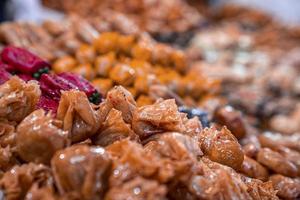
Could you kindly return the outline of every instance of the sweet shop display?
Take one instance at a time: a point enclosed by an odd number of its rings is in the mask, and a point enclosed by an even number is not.
[[[98,90],[81,76],[68,72],[54,73],[52,65],[24,49],[11,46],[3,48],[1,55],[4,77],[0,90],[2,135],[0,140],[3,160],[1,164],[2,176],[0,184],[4,196],[8,199],[38,199],[42,198],[61,199],[122,199],[126,198],[147,199],[209,199],[238,198],[255,199],[259,198],[274,199],[281,197],[297,197],[299,193],[298,189],[299,159],[299,141],[296,133],[292,137],[270,133],[259,135],[253,131],[242,117],[241,113],[229,106],[217,109],[213,121],[210,125],[201,112],[177,106],[175,99],[159,99],[151,104],[139,106],[131,93],[122,86],[115,86],[106,93],[106,98],[102,98]],[[203,189],[212,187],[214,190]]]
[[[47,20],[39,24],[31,22],[6,22],[0,24],[0,199],[13,200],[126,200],[183,200],[212,200],[251,199],[255,200],[300,199],[300,62],[300,28],[283,25],[261,11],[237,6],[209,7],[209,1],[176,0],[168,1],[124,0],[102,1],[44,0],[43,4],[66,14],[61,21]]]
[[[2,68],[12,76],[0,86],[1,116],[2,123],[1,152],[3,159],[1,163],[2,177],[0,181],[1,190],[6,199],[135,199],[228,198],[235,197],[252,199],[261,198],[270,198],[277,199],[276,192],[271,182],[262,182],[268,178],[268,170],[261,164],[265,164],[272,169],[283,157],[286,165],[275,170],[280,178],[291,180],[292,184],[297,184],[298,169],[296,164],[281,154],[268,148],[260,148],[257,155],[259,163],[247,157],[238,141],[227,127],[216,127],[204,128],[198,117],[180,112],[174,99],[165,100],[161,99],[150,105],[138,106],[131,93],[122,86],[116,86],[107,92],[106,99],[101,99],[101,103],[92,101],[88,96],[96,91],[85,79],[78,81],[78,76],[71,73],[57,75],[47,71],[42,73],[39,77],[33,74],[40,70],[36,67],[41,59],[23,49],[12,47],[6,47],[1,54],[2,61],[7,55],[13,55],[10,63],[3,61],[10,68],[19,67],[14,75]],[[53,110],[48,109],[46,98],[59,103]],[[254,174],[246,165],[256,167],[260,170]],[[27,74],[32,80],[21,80],[22,74]],[[14,116],[10,113],[21,113]],[[214,190],[203,189],[213,187]],[[243,173],[250,174],[246,177]]]

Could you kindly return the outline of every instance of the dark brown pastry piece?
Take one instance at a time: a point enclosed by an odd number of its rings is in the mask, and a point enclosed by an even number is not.
[[[256,161],[246,156],[245,155],[243,163],[240,170],[239,171],[244,174],[248,177],[255,178],[263,181],[267,181],[269,176],[268,170],[263,166]]]
[[[4,194],[5,199],[10,200],[24,199],[25,196],[32,186],[35,185],[39,187],[45,187],[43,186],[53,187],[53,181],[51,172],[49,168],[41,164],[37,165],[38,164],[29,163],[28,164],[24,164],[20,166],[16,166],[11,169],[5,173],[2,177],[0,181],[0,186]]]
[[[231,167],[236,170],[240,169],[244,159],[244,154],[240,145],[237,140],[226,127],[223,127],[220,131],[215,128],[208,128],[204,129],[200,135],[200,139],[199,141],[201,145],[201,149],[203,150],[204,154],[208,156],[211,160]]]
[[[261,145],[272,149],[277,147],[282,146],[298,151],[300,151],[300,133],[296,133],[291,136],[279,134],[280,133],[277,133],[267,132],[263,134],[258,136],[259,141],[261,144]]]
[[[36,81],[30,81],[26,83],[18,77],[14,76],[11,79],[0,86],[0,118],[3,118],[12,121],[20,122],[23,119],[34,110],[39,98],[41,93],[39,86]]]
[[[133,115],[132,127],[135,132],[143,139],[155,134],[161,133],[169,131],[176,131],[180,132],[184,131],[184,126],[182,120],[182,115],[178,111],[177,105],[175,104],[175,100],[164,100],[166,101],[159,100],[154,104],[137,108]]]
[[[204,158],[200,161],[200,165],[202,169],[202,174],[197,175],[192,177],[190,181],[190,190],[194,194],[194,198],[190,199],[252,199],[277,199],[276,192],[273,188],[271,182],[263,182],[259,180],[245,177],[240,174],[236,173],[232,168],[213,162],[206,158]]]
[[[40,109],[35,111],[29,115],[18,125],[17,129],[16,146],[18,154],[24,161],[38,163],[49,164],[51,159],[55,152],[67,146],[68,142],[68,133],[59,128],[55,125],[56,121],[53,117],[51,113],[46,114],[44,110]]]
[[[105,196],[104,200],[121,200],[125,199],[140,200],[150,200],[154,199],[161,200],[166,200],[166,196],[167,190],[165,185],[162,185],[157,182],[158,181],[145,179],[141,177],[137,177],[127,182],[126,182],[119,186],[110,188],[110,189]]]
[[[8,147],[6,146],[14,147],[16,142],[16,134],[15,130],[14,123],[9,122],[6,120],[2,120],[4,121],[0,121],[0,146],[3,147]]]
[[[39,187],[39,185],[38,184],[34,184],[27,193],[24,199],[27,200],[57,200],[58,198],[56,194],[55,196],[55,191],[53,187],[47,186]],[[59,199],[64,199],[64,197],[63,197]]]
[[[119,141],[107,147],[107,149],[114,159],[113,171],[110,180],[110,185],[115,187],[120,186],[137,176],[141,176],[145,178],[155,180],[161,183],[169,183],[173,186],[169,187],[171,193],[173,187],[176,187],[181,184],[186,188],[188,184],[190,177],[194,174],[199,172],[199,168],[197,166],[197,160],[203,155],[198,144],[196,139],[179,133],[166,133],[159,135],[155,135],[149,139],[144,149],[137,143],[126,140]]]
[[[4,148],[0,147],[0,173],[5,172],[14,166],[18,164],[19,164],[19,162],[16,157],[16,156],[12,150],[9,146],[8,146]]]
[[[100,126],[98,113],[94,110],[92,104],[90,104],[87,97],[85,93],[76,90],[67,91],[63,92],[60,101],[59,106],[57,112],[57,118],[63,122],[63,130],[68,131],[70,140],[73,142],[79,142],[89,138],[96,133]]]
[[[170,166],[169,174],[173,169],[173,182],[178,182],[175,180],[180,180],[183,185],[187,185],[189,178],[193,175],[199,173],[199,169],[197,166],[197,162],[203,155],[199,145],[197,139],[189,136],[174,132],[169,132],[159,135],[155,135],[149,139],[151,139],[145,146],[146,151],[155,155],[159,156],[165,165],[168,163],[172,166]],[[175,185],[178,186],[178,183]]]
[[[113,89],[108,92],[107,97],[107,101],[116,109],[122,112],[123,120],[127,123],[131,123],[132,121],[134,111],[135,113],[136,107],[136,103],[133,97],[130,92],[123,87],[121,86],[115,86]]]
[[[95,147],[84,145],[74,145],[63,150],[57,152],[54,156],[51,161],[51,165],[53,172],[55,180],[56,185],[61,195],[65,195],[69,193],[74,193],[82,199],[87,200],[98,199],[102,199],[105,192],[107,188],[107,182],[111,167],[111,161],[108,156],[108,155],[104,149],[100,147]]]
[[[112,174],[109,181],[110,186],[115,186],[122,185],[122,183],[132,179],[136,176],[141,176],[147,178],[156,179],[161,182],[165,182],[171,179],[174,175],[174,170],[172,166],[168,167],[164,161],[159,159],[159,157],[144,150],[141,144],[126,139],[124,140],[118,141],[108,146],[106,149],[113,159],[114,160]]]
[[[230,106],[225,106],[227,107],[224,107],[217,109],[214,115],[214,120],[215,118],[216,122],[223,126],[224,124],[238,140],[244,137],[246,133],[246,130],[245,125],[243,121],[241,113]]]
[[[272,182],[274,189],[278,190],[277,194],[280,198],[287,199],[298,199],[300,196],[300,182],[299,178],[292,178],[286,177],[282,175],[276,174],[277,175],[273,175],[270,177],[270,181]]]
[[[290,177],[296,177],[298,173],[298,170],[296,166],[285,157],[283,156],[279,153],[272,150],[268,148],[262,148],[258,153],[257,157],[257,161],[273,171],[280,174]]]
[[[119,111],[113,108],[108,114],[106,119],[95,137],[93,137],[93,143],[97,145],[104,146],[106,146],[113,143],[118,140],[124,139],[125,138],[129,138],[133,140],[138,140],[138,136],[131,130],[131,126],[130,125],[125,123],[122,117],[122,113]]]

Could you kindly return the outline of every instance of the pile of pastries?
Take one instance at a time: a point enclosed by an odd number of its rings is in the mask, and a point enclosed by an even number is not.
[[[299,29],[296,27],[287,27],[274,22],[271,18],[255,11],[230,7],[224,8],[223,12],[219,13],[218,26],[210,27],[198,33],[193,39],[188,49],[188,60],[194,60],[192,68],[196,69],[201,73],[208,77],[220,79],[222,86],[222,93],[229,102],[229,104],[239,109],[251,119],[253,125],[260,127],[263,130],[270,130],[289,135],[300,131],[299,122],[299,107],[300,81],[299,60],[300,50],[297,45],[300,41]],[[235,14],[237,18],[232,17]]]
[[[132,23],[136,24],[139,29],[154,34],[178,32],[185,32],[195,28],[204,21],[202,16],[195,8],[191,6],[184,0],[132,0],[128,1],[124,0],[104,0],[100,1],[90,0],[66,0],[62,1],[56,0],[42,0],[45,6],[70,14],[75,13],[86,18],[88,20],[93,20],[93,18],[126,18],[126,22],[129,21]]]
[[[108,20],[99,19],[92,22],[88,22],[82,18],[76,15],[71,15],[66,17],[62,21],[46,20],[40,25],[29,22],[7,22],[0,24],[0,40],[3,45],[12,45],[22,47],[28,49],[33,52],[38,54],[43,58],[50,61],[76,51],[81,45],[83,43],[91,44],[97,38],[101,32],[116,31],[125,34],[136,34],[140,32],[135,24],[125,23],[123,19],[117,19],[111,18]]]
[[[281,25],[261,12],[234,6],[224,7],[215,14],[209,10],[204,14],[210,22],[205,27],[197,28],[201,16],[185,1],[124,1],[87,1],[76,4],[70,0],[66,1],[44,0],[44,4],[68,13],[76,12],[79,16],[71,14],[60,22],[46,21],[41,25],[25,22],[12,22],[0,24],[0,199],[54,200],[73,199],[94,200],[98,199],[115,200],[131,199],[136,200],[171,199],[300,199],[300,73],[300,50],[298,46],[300,35],[298,28]],[[164,33],[176,33],[170,36],[183,37],[181,33],[192,31],[195,35],[182,43],[180,50],[177,42],[164,38]],[[201,11],[207,5],[202,1],[189,1]],[[153,16],[155,10],[168,10],[164,16]],[[167,42],[172,44],[159,43],[156,39]],[[91,16],[86,16],[90,9]]]
[[[53,62],[53,68],[54,72],[58,73],[70,71],[81,75],[92,82],[105,96],[108,90],[115,85],[121,85],[125,87],[129,90],[140,105],[151,103],[158,98],[175,98],[178,104],[196,105],[201,103],[211,97],[217,95],[219,87],[219,79],[207,78],[198,73],[194,74],[190,69],[190,65],[184,52],[161,43],[158,43],[146,35],[137,36],[129,35],[124,35],[114,32],[103,32],[91,45],[83,44],[74,53],[59,58]]]
[[[1,116],[1,174],[0,184],[1,190],[6,199],[178,199],[222,199],[226,198],[253,199],[261,198],[277,199],[277,188],[281,189],[281,195],[298,195],[284,189],[282,185],[292,190],[298,184],[297,179],[299,168],[296,149],[299,144],[289,140],[273,141],[262,135],[259,147],[249,142],[243,147],[236,139],[249,139],[246,135],[252,136],[243,122],[239,113],[227,106],[216,114],[216,121],[227,124],[232,131],[218,123],[205,129],[196,114],[180,112],[175,99],[158,99],[155,103],[139,107],[130,92],[121,86],[116,86],[107,92],[106,98],[102,99],[97,90],[81,76],[66,72],[56,74],[51,71],[51,65],[37,56],[23,49],[15,47],[5,47],[1,54],[2,68],[2,85],[0,86]],[[95,101],[95,92],[99,98]]]

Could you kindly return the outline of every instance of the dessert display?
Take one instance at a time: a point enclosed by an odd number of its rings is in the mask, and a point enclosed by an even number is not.
[[[300,199],[300,83],[299,79],[300,53],[300,33],[297,27],[288,27],[278,23],[268,16],[258,11],[234,6],[225,6],[216,13],[209,9],[206,1],[183,1],[179,0],[165,1],[70,1],[43,0],[44,4],[69,14],[60,22],[48,20],[39,25],[27,22],[9,22],[0,24],[0,199],[53,200],[106,200],[199,199],[216,200],[233,199]],[[202,18],[191,5],[198,9],[209,23],[200,27]]]
[[[295,198],[300,194],[294,187],[300,187],[297,179],[299,172],[297,141],[274,141],[261,137],[258,143],[257,149],[249,147],[250,143],[245,146],[241,145],[234,135],[237,131],[232,132],[218,123],[205,129],[199,119],[192,113],[188,115],[179,111],[174,99],[158,99],[155,103],[143,106],[138,106],[131,93],[122,86],[116,86],[109,90],[105,99],[95,103],[88,97],[98,91],[83,78],[71,73],[55,75],[51,70],[44,71],[45,67],[51,69],[48,63],[26,50],[14,47],[5,47],[1,54],[1,60],[7,67],[2,69],[10,75],[9,80],[3,80],[0,90],[2,135],[1,136],[1,167],[2,173],[0,181],[1,190],[6,199],[188,199],[230,199],[234,198],[245,199],[278,199],[278,196]],[[48,99],[58,103],[54,110],[48,109],[47,102],[43,99]],[[242,116],[227,108],[227,112],[235,114],[234,121],[237,122]],[[243,128],[248,133],[242,121],[232,126]],[[23,73],[28,76],[28,80],[22,80]],[[217,121],[222,121],[221,110]],[[248,137],[240,133],[239,139]],[[40,76],[35,75],[36,71],[40,72]],[[223,121],[228,122],[226,115]],[[13,116],[12,113],[21,113]],[[44,80],[48,76],[52,77]]]

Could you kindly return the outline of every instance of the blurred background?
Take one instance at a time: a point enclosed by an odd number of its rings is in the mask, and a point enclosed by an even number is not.
[[[223,6],[227,4],[235,4],[257,9],[265,12],[271,15],[276,19],[286,23],[294,25],[296,24],[300,24],[300,0],[263,0],[265,1],[257,0],[201,0],[191,1],[192,2],[200,2],[200,1],[213,7],[218,7]],[[40,22],[46,19],[60,19],[63,15],[62,13],[46,7],[42,5],[41,0],[0,0],[0,21],[23,20],[36,22]]]

